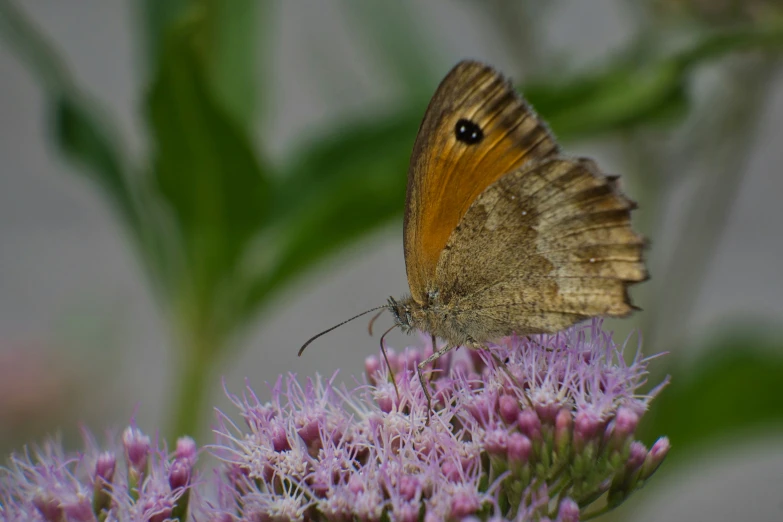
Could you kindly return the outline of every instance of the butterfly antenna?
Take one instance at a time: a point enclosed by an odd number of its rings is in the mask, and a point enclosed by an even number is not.
[[[298,356],[301,356],[304,351],[308,345],[318,338],[324,335],[349,322],[367,314],[375,311],[381,309],[386,308],[386,305],[370,309],[340,323],[323,331],[312,337],[306,342],[301,347],[298,352]]]
[[[374,323],[379,317],[386,309],[386,307],[382,307],[384,308],[381,310],[376,314],[372,317],[368,324],[368,331],[370,336],[373,336],[373,327]]]
[[[382,354],[389,372],[389,376],[390,380],[394,387],[398,401],[399,399],[399,393],[394,372],[390,364],[385,347],[384,340],[387,334],[391,332],[393,329],[398,327],[399,325],[395,324],[383,333],[380,339],[380,346]]]

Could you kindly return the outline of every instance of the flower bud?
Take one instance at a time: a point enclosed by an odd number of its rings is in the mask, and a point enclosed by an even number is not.
[[[573,424],[573,417],[571,412],[567,409],[563,408],[557,414],[555,421],[555,447],[558,453],[562,455],[566,453],[570,444],[571,440]]]
[[[535,411],[529,410],[523,410],[518,416],[517,422],[518,422],[519,431],[532,441],[540,440],[541,436],[541,423],[539,418]]]
[[[99,455],[96,462],[94,477],[92,510],[95,514],[99,514],[104,511],[108,511],[111,507],[112,497],[112,483],[116,467],[116,458],[114,454],[110,452],[104,452]]]
[[[381,364],[380,360],[377,356],[373,355],[365,358],[365,373],[368,379],[371,384],[377,384],[376,376],[377,372],[381,370]]]
[[[484,441],[484,446],[489,454],[493,456],[506,455],[508,446],[508,433],[502,429],[494,429],[496,430],[491,430],[486,433]]]
[[[557,522],[579,522],[580,518],[580,512],[578,504],[570,498],[567,497],[560,502],[558,510]]]
[[[530,439],[524,435],[516,432],[509,434],[507,442],[507,453],[510,464],[518,464],[518,465],[527,463],[531,452],[532,446]]]
[[[186,437],[180,437],[177,441],[176,446],[175,457],[180,458],[188,459],[192,461],[195,461],[197,454],[197,446],[194,440],[190,437],[184,436]]]
[[[451,482],[459,482],[461,478],[461,471],[459,466],[451,460],[448,460],[442,464],[441,468],[442,474]]]
[[[630,444],[630,450],[628,459],[626,463],[626,469],[631,472],[637,470],[643,463],[647,454],[647,448],[641,442],[635,441]]]
[[[169,470],[169,484],[171,489],[173,490],[186,487],[189,484],[192,467],[190,460],[185,458],[178,458],[173,461]]]
[[[515,423],[520,412],[518,401],[516,397],[509,395],[503,395],[499,397],[498,408],[500,416],[507,425],[511,425]]]
[[[647,454],[641,469],[640,476],[641,480],[646,480],[656,471],[667,455],[670,449],[670,443],[667,437],[661,437],[655,442],[650,450]]]
[[[146,470],[150,448],[150,438],[136,428],[128,427],[124,432],[122,438],[126,459],[129,469],[142,473]]]
[[[602,424],[596,416],[587,412],[581,411],[576,414],[574,421],[574,447],[576,452],[581,452],[587,444],[593,440],[601,429]]]
[[[481,505],[478,495],[478,492],[463,488],[459,488],[457,492],[453,496],[451,502],[451,509],[450,518],[457,519],[462,519],[477,512]]]
[[[46,522],[61,522],[64,518],[64,513],[60,501],[47,493],[41,492],[34,497],[32,501],[33,506],[37,509]]]
[[[414,476],[408,475],[403,475],[400,479],[400,486],[399,484],[400,495],[406,500],[410,501],[415,497],[417,492],[420,487],[420,483],[419,479]]]
[[[271,426],[270,430],[271,434],[271,440],[273,448],[276,452],[280,452],[285,451],[290,449],[285,428],[277,424]]]
[[[193,461],[189,458],[176,458],[172,464],[169,471],[169,484],[172,491],[185,488],[183,492],[176,500],[175,504],[171,510],[171,518],[184,521],[186,518],[190,494],[189,488],[192,470]]]
[[[620,407],[615,417],[611,438],[611,444],[614,450],[618,450],[622,448],[627,440],[633,436],[639,421],[639,416],[633,411],[626,407]]]
[[[62,504],[62,508],[65,518],[68,522],[93,522],[96,520],[92,505],[87,497],[79,497],[73,502]]]

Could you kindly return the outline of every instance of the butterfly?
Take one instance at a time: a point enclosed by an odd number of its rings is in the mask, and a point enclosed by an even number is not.
[[[404,253],[410,293],[355,317],[380,309],[391,311],[396,326],[405,332],[422,331],[432,335],[434,353],[419,365],[420,380],[424,366],[457,346],[481,347],[504,336],[552,333],[594,316],[624,317],[635,309],[628,295],[629,286],[649,278],[643,258],[645,239],[631,228],[631,211],[637,206],[619,190],[617,177],[604,175],[592,159],[564,157],[552,133],[514,88],[509,80],[489,66],[476,61],[461,61],[441,81],[426,111],[415,142],[409,168],[404,219]],[[446,342],[440,350],[435,348],[436,337]]]

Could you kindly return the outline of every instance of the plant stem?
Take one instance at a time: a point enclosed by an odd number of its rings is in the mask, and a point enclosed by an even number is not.
[[[173,442],[177,437],[188,435],[196,438],[204,433],[204,416],[206,412],[206,402],[210,397],[213,371],[218,365],[216,354],[222,353],[218,348],[219,342],[199,328],[193,328],[185,335],[181,337],[181,358],[174,371],[177,376],[175,383],[175,394],[170,406],[169,428],[167,432],[169,442]]]

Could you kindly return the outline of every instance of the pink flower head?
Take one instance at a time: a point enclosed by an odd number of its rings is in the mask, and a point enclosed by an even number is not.
[[[18,521],[60,522],[129,521],[161,522],[187,513],[187,496],[192,485],[192,470],[189,466],[184,478],[181,467],[175,464],[181,459],[174,456],[168,457],[164,449],[152,449],[146,436],[135,427],[124,432],[121,444],[113,442],[109,450],[101,450],[91,435],[85,433],[86,447],[82,453],[66,453],[58,441],[49,441],[32,454],[14,455],[10,458],[9,466],[0,470],[0,514],[3,520]],[[141,467],[145,470],[140,482],[134,482]],[[116,455],[122,452],[126,453],[126,462],[117,459]],[[171,487],[169,482],[176,479],[178,488]]]
[[[334,520],[395,520],[494,519],[577,521],[586,508],[579,508],[583,499],[597,498],[632,469],[638,477],[641,464],[638,452],[628,450],[639,420],[656,391],[640,395],[648,361],[638,353],[630,364],[625,364],[622,352],[597,320],[590,325],[572,328],[559,334],[506,339],[469,358],[457,350],[451,359],[440,360],[427,371],[434,410],[428,415],[426,398],[415,366],[433,350],[426,341],[424,352],[409,348],[400,353],[388,352],[395,380],[381,357],[368,358],[365,365],[369,384],[350,390],[319,378],[300,386],[292,375],[275,383],[270,401],[262,402],[249,388],[243,397],[232,396],[248,428],[240,428],[221,416],[220,443],[212,451],[230,467],[246,470],[244,490],[223,479],[221,488],[234,489],[233,509],[249,515],[250,506],[266,506],[266,520],[297,516]],[[654,456],[644,455],[646,469],[654,469],[668,449],[663,444]],[[562,487],[557,496],[550,499],[548,477],[557,477]]]

